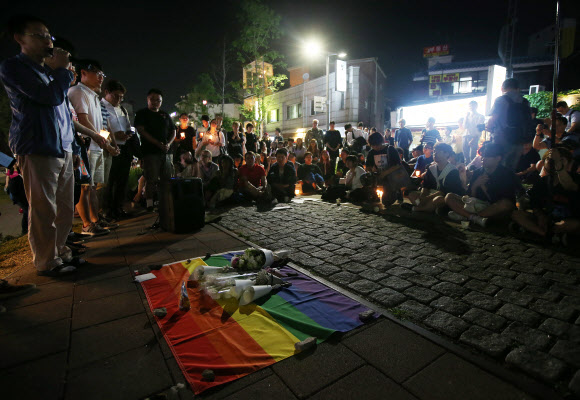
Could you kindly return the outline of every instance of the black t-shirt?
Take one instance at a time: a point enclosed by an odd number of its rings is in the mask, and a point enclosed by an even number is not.
[[[521,172],[526,170],[531,167],[529,166],[532,164],[536,164],[541,159],[539,154],[538,151],[532,148],[529,152],[525,154],[520,156],[515,172]]]
[[[244,135],[246,135],[246,149],[247,151],[251,151],[255,153],[259,150],[256,145],[258,141],[258,139],[256,135],[252,132],[248,132]]]
[[[188,151],[193,152],[193,140],[195,139],[196,133],[194,127],[189,126],[185,129],[178,127],[175,140],[176,148],[180,151]]]
[[[232,157],[238,154],[241,155],[244,153],[242,148],[243,144],[244,136],[242,132],[238,132],[238,138],[234,140],[234,133],[235,132],[231,131],[227,133],[227,146],[228,154]]]
[[[339,131],[335,130],[328,130],[325,135],[324,137],[324,141],[325,145],[333,147],[333,148],[337,146],[341,147],[342,142],[342,138]]]
[[[516,193],[521,186],[521,185],[516,175],[509,169],[500,164],[490,176],[487,185],[487,190],[488,196],[483,192],[482,187],[478,188],[477,192],[473,193],[471,189],[475,181],[482,175],[486,173],[483,167],[475,170],[471,179],[469,187],[469,191],[472,196],[482,200],[494,203],[502,199],[507,199],[515,203]]]
[[[388,160],[387,153],[388,155],[387,146],[386,146],[381,149],[377,151],[373,149],[370,150],[367,156],[365,165],[366,165],[368,171],[371,171],[372,168],[376,166],[380,171],[387,169]]]
[[[553,185],[551,190],[552,198],[552,206],[559,209],[560,215],[577,217],[580,216],[580,194],[577,192],[566,191],[559,181],[555,186]],[[532,208],[545,208],[549,206],[548,195],[550,192],[548,185],[549,177],[541,177],[529,192]],[[572,179],[576,184],[580,184],[580,176],[576,174],[570,174]]]
[[[274,163],[271,167],[267,176],[267,180],[270,185],[275,183],[282,184],[288,184],[292,185],[296,183],[296,172],[292,163],[288,162],[284,166],[283,173],[281,176],[279,173],[278,163]]]
[[[143,109],[136,112],[134,123],[136,127],[143,126],[146,131],[154,138],[163,143],[167,143],[175,130],[173,123],[170,117],[166,112],[162,111],[155,112],[148,109]],[[164,152],[144,137],[142,137],[141,149],[144,155],[151,154],[164,154]]]
[[[463,188],[460,178],[458,169],[454,169],[450,171],[444,179],[439,179],[441,183],[439,190],[446,194],[451,193],[461,195],[465,194]],[[430,168],[428,168],[424,179],[422,184],[423,188],[434,190],[437,190],[437,181]],[[442,172],[438,171],[438,175]]]
[[[259,143],[260,143],[260,151],[262,145],[265,144],[267,149],[267,154],[270,154],[271,144],[272,143],[271,139],[267,138],[269,139],[261,139]]]

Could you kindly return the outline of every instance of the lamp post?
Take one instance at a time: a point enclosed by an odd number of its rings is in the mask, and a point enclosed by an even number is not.
[[[309,53],[322,53],[326,55],[326,112],[327,116],[326,121],[326,129],[329,130],[330,118],[330,114],[331,112],[330,107],[331,103],[330,98],[329,79],[330,69],[330,57],[334,56],[338,56],[340,58],[346,57],[347,54],[343,52],[330,52],[323,50],[321,46],[317,41],[311,41],[305,44],[305,50]]]

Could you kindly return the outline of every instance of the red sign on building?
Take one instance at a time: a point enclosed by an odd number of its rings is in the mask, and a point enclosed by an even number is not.
[[[449,54],[449,44],[445,44],[443,45],[438,45],[434,46],[426,47],[423,48],[423,57],[425,58],[438,56],[447,55]]]

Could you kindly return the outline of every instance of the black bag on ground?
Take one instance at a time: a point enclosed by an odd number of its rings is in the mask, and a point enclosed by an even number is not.
[[[205,224],[205,210],[203,188],[203,184],[201,178],[171,178],[168,182],[161,182],[159,194],[159,210],[160,226],[167,231],[175,233],[188,233],[203,228]]]

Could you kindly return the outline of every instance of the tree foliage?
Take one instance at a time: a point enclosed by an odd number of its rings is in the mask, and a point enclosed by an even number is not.
[[[208,114],[208,106],[203,104],[203,101],[206,100],[208,104],[214,104],[221,100],[218,94],[213,80],[209,73],[202,73],[198,78],[191,90],[176,104],[176,107],[180,113],[194,114],[197,118],[196,123],[201,125],[201,116],[204,114]]]
[[[550,117],[552,110],[552,91],[544,91],[536,93],[529,95],[523,95],[530,103],[530,107],[536,107],[538,110],[537,118],[546,118]],[[577,89],[558,93],[558,98],[560,98],[569,95],[576,94],[580,94],[580,89]],[[575,109],[580,111],[580,104],[574,104],[576,105],[569,104],[570,108]]]

